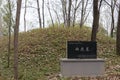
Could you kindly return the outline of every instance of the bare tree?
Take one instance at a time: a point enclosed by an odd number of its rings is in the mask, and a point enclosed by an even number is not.
[[[8,68],[10,64],[10,54],[11,50],[10,52],[11,44],[10,46],[11,42],[11,30],[12,20],[11,22],[12,16],[11,3],[11,2],[12,1],[8,0],[9,10],[10,14],[9,17],[9,22],[8,35],[9,39],[8,40]]]
[[[47,6],[49,13],[51,19],[52,25],[54,28],[54,23],[51,12],[50,9],[51,11],[49,2],[48,0]]]
[[[75,6],[74,4],[75,8],[74,6],[73,18],[73,26],[72,24],[73,28],[75,26],[76,16],[77,11],[80,6],[81,0],[78,2],[78,0],[75,0]],[[77,3],[78,3],[78,4],[77,5]]]
[[[114,31],[113,33],[115,26],[115,24],[114,13],[117,0],[111,0],[111,3],[110,3],[105,0],[103,1],[110,7],[111,11],[111,27],[110,36],[113,37]]]
[[[81,12],[79,25],[81,26],[79,27],[82,27],[87,19],[91,10],[92,5],[90,5],[89,3],[90,0],[75,0],[73,7],[73,15],[72,13],[73,17],[73,28],[75,26],[76,16],[76,14],[79,8],[80,13]],[[89,4],[89,7],[90,6],[90,10],[87,10]]]
[[[69,0],[68,10],[68,14],[67,17],[68,15],[67,20],[67,27],[70,27],[71,17],[71,12],[72,0]]]
[[[0,12],[0,35],[1,37],[1,33],[2,21],[2,17],[1,19],[2,16]],[[0,2],[0,7],[1,9],[2,0]]]
[[[56,16],[58,23],[57,21],[58,25],[59,28],[60,23],[61,23],[59,15],[57,10],[59,10],[58,7],[56,9],[56,5],[57,6],[59,5],[55,2],[56,3],[52,2],[52,9],[54,12]],[[60,3],[59,2],[59,4],[60,4]]]
[[[38,11],[39,23],[40,28],[42,28],[41,17],[40,13],[40,9],[39,0],[37,0],[37,4],[38,10],[37,8]]]
[[[116,52],[119,56],[120,54],[120,4],[119,6],[118,19],[117,29],[116,40]]]
[[[53,7],[53,10],[55,13],[57,17],[58,22],[58,26],[59,26],[61,22],[60,23],[60,19],[59,16],[57,12]]]
[[[20,14],[21,10],[21,6],[22,0],[17,0],[17,6],[16,17],[16,21],[14,29],[14,79],[17,80],[18,80],[18,38],[19,28]]]
[[[61,0],[62,6],[63,17],[64,23],[64,27],[68,26],[67,25],[67,16],[68,18],[67,13],[67,0]]]
[[[25,0],[25,6],[24,17],[24,30],[26,33],[26,18],[27,6],[27,0]]]
[[[99,25],[99,14],[100,16],[99,12],[100,14],[100,9],[102,2],[102,0],[100,0],[100,2],[99,4],[99,0],[93,0],[93,23],[92,28],[91,41],[96,41],[96,38]]]
[[[42,0],[42,11],[43,23],[43,29],[45,27],[45,23],[44,12],[44,6],[45,2],[46,1]]]
[[[81,28],[84,24],[86,18],[85,17],[87,9],[88,3],[89,0],[86,0],[86,3],[85,0],[82,0],[82,4],[81,15],[80,26]]]

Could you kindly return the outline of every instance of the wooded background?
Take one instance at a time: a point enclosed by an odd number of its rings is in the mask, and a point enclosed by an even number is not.
[[[32,0],[34,1],[28,0],[16,0],[18,1],[12,0],[1,0],[0,3],[0,36],[8,36],[9,38],[9,49],[8,49],[10,52],[10,49],[11,35],[14,34],[14,61],[15,79],[18,80],[17,68],[18,62],[18,34],[23,28],[24,32],[26,32],[30,29],[37,28],[45,28],[49,26],[56,27],[64,27],[68,28],[71,27],[75,27],[75,25],[79,25],[80,28],[85,26],[86,25],[92,28],[91,37],[91,41],[96,41],[96,37],[98,32],[101,31],[106,35],[111,37],[115,39],[116,41],[116,54],[120,55],[120,5],[119,0]],[[8,57],[8,62],[9,60],[9,55]],[[19,14],[22,13],[21,15]],[[21,17],[21,22],[20,20]],[[9,66],[9,61],[8,64]],[[19,26],[20,24],[20,28]]]

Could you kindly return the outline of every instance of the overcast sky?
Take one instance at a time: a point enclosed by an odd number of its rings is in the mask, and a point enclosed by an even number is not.
[[[39,27],[38,20],[38,16],[37,9],[31,8],[27,8],[26,18],[27,22],[27,30],[34,28],[38,28]],[[20,23],[21,23],[20,27],[20,31],[24,31],[24,4],[25,0],[23,0],[22,4],[23,2],[22,6],[21,15],[21,19]],[[55,9],[57,9],[58,13],[58,14],[63,13],[59,10],[61,9],[60,6],[61,8],[60,0],[48,0],[53,2],[52,3],[52,4],[53,6],[51,7],[52,10],[52,7],[54,6]],[[50,23],[51,24],[50,16],[49,15],[47,7],[46,9],[46,4],[45,6],[45,24],[47,27]],[[33,1],[29,0],[28,0],[29,2],[28,1],[27,6],[30,6],[37,7],[37,5],[36,0]],[[92,22],[91,23],[92,19],[91,21],[92,18],[92,11],[90,14],[91,16],[89,16],[90,19],[86,22],[89,23],[90,26]],[[51,10],[52,13],[52,16],[54,20],[54,23],[56,21],[56,17],[54,12]],[[40,7],[42,4],[42,0],[38,0],[40,1]],[[61,17],[61,21],[62,19],[62,14],[58,17]],[[80,19],[80,16],[77,16],[77,19]],[[45,3],[47,3],[47,0],[45,0]],[[53,5],[55,3],[56,5]],[[42,14],[42,9],[41,12]]]
[[[27,9],[26,18],[27,30],[29,30],[35,28],[39,28],[38,16],[37,9],[28,7]],[[110,28],[110,23],[111,19],[110,14],[110,9],[109,7],[104,5],[105,6],[101,7],[101,14],[100,23],[101,21],[103,25],[106,29],[109,28]],[[53,2],[52,3],[53,7],[52,5],[51,9],[54,8],[58,11],[61,21],[62,19],[62,13],[60,9],[61,9],[61,7],[60,0],[55,0],[49,0],[50,1],[50,5],[51,3],[51,1]],[[25,0],[23,0],[22,5],[21,14],[20,27],[20,31],[24,31],[24,4]],[[92,4],[89,4],[88,7],[89,8],[88,11],[90,10],[90,13],[87,20],[85,24],[89,26],[92,26],[93,17],[92,14],[93,16],[92,10],[92,6],[91,6]],[[51,25],[51,22],[50,17],[48,13],[48,9],[46,8],[46,4],[45,6],[45,24],[47,27],[50,23]],[[28,6],[32,6],[37,8],[37,5],[36,0],[28,0],[27,5]],[[54,20],[55,23],[56,19],[57,21],[55,13],[51,10],[52,12],[52,16]],[[80,13],[78,13],[77,20],[80,21]],[[14,10],[13,14],[15,18],[15,16],[16,10]],[[115,18],[117,21],[116,17],[117,19],[117,11],[115,14]],[[42,0],[38,0],[40,1],[40,7],[42,4]],[[46,1],[44,2],[47,3],[48,0],[44,0]],[[11,0],[14,1],[16,4],[15,0]],[[92,3],[92,0],[90,0],[91,2]],[[41,12],[42,14],[42,9]]]
[[[27,24],[26,22],[27,28],[27,30],[35,28],[39,28],[39,22],[37,9],[34,9],[37,8],[37,5],[36,0],[31,0],[33,1],[29,0],[28,0],[27,5],[28,6],[30,6],[35,7],[35,8],[32,8],[28,7],[27,9],[26,16],[26,20]],[[21,13],[21,19],[20,23],[21,23],[20,27],[20,31],[24,31],[24,7],[25,3],[24,5],[25,0],[23,0],[22,4],[23,2],[22,6]],[[47,0],[45,0],[45,11],[44,9],[45,13],[45,24],[46,28],[50,23],[51,25],[51,22],[47,7],[46,8]],[[40,4],[41,8],[40,6],[41,13],[42,15],[42,0],[39,0]],[[55,14],[56,13],[52,12],[52,16],[55,22],[56,19]],[[53,0],[55,2],[56,1],[58,0]],[[51,0],[49,0],[51,1],[53,1]],[[42,16],[41,17],[42,19]]]

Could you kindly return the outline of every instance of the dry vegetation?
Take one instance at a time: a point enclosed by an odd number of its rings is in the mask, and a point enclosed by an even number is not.
[[[97,39],[97,47],[98,57],[105,59],[106,63],[105,64],[105,75],[101,77],[96,77],[92,78],[88,77],[87,78],[79,77],[66,78],[60,77],[59,73],[60,73],[59,63],[59,59],[65,57],[66,57],[66,41],[69,40],[81,40],[81,41],[85,40],[90,41],[91,29],[87,27],[81,28],[77,27],[71,28],[61,28],[63,27],[57,28],[58,27],[55,28],[51,27],[49,28],[41,29],[37,29],[29,31],[25,33],[20,33],[19,38],[19,79],[22,80],[120,80],[120,58],[115,53],[115,40],[110,38],[106,36],[102,33],[99,33]],[[11,43],[11,63],[9,68],[7,68],[7,37],[3,37],[5,38],[0,38],[0,80],[13,80],[13,40]]]

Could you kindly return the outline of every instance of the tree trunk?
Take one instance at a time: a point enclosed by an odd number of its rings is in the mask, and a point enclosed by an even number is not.
[[[72,0],[69,0],[68,13],[67,26],[68,27],[70,27],[71,17],[71,10]]]
[[[81,0],[78,4],[77,6],[77,4],[78,0],[75,0],[75,5],[73,17],[73,26],[72,24],[73,28],[75,26],[76,18],[76,13],[77,11],[80,6]]]
[[[89,14],[89,11],[87,15],[86,14],[86,13],[89,0],[86,0],[86,3],[84,0],[80,0],[82,1],[82,7],[81,14],[80,27],[82,27],[87,19],[87,18]]]
[[[9,9],[10,13],[9,23],[8,34],[9,39],[8,40],[8,68],[10,64],[10,53],[11,51],[10,52],[11,44],[10,46],[11,42],[11,28],[12,22],[11,24],[12,20],[11,22],[12,17],[11,4],[10,0],[8,0]]]
[[[60,24],[60,22],[59,16],[57,12],[54,8],[53,8],[54,11],[56,15],[58,22],[58,28]]]
[[[91,41],[96,41],[96,38],[99,24],[99,15],[98,4],[98,0],[93,0],[93,24],[92,28]]]
[[[67,25],[67,11],[66,7],[67,3],[67,0],[61,0],[62,5],[62,9],[64,22],[64,27],[68,26]]]
[[[73,15],[73,28],[75,26],[76,16],[76,8]]]
[[[111,29],[110,36],[113,37],[114,37],[114,31],[113,33],[114,30],[114,26],[115,28],[114,23],[115,25],[114,20],[114,11],[116,2],[114,1],[113,3],[113,0],[111,0],[111,7],[110,5],[111,9],[111,21],[112,19],[111,25]]]
[[[52,16],[52,15],[50,10],[49,1],[47,6],[49,13],[51,19],[52,25],[54,28],[54,24]]]
[[[20,14],[21,10],[21,6],[22,0],[17,0],[17,5],[16,18],[16,23],[14,29],[14,79],[17,80],[18,80],[18,38],[19,28]]]
[[[25,0],[25,7],[24,18],[24,30],[26,33],[26,18],[27,6],[27,0]]]
[[[37,0],[37,3],[38,11],[39,23],[39,27],[42,28],[41,19],[40,13],[40,9],[39,0]]]
[[[45,27],[45,23],[44,12],[44,0],[42,0],[42,11],[43,23],[43,29]]]
[[[75,0],[75,5],[73,17],[73,26],[72,24],[73,28],[75,25],[76,17],[77,7],[76,9],[77,1],[79,0]]]
[[[118,18],[117,31],[117,32],[116,39],[117,37],[116,42],[116,51],[117,55],[120,55],[120,6],[119,4],[119,9]]]
[[[113,32],[115,27],[114,23],[115,24],[114,16],[114,12],[117,1],[118,0],[111,0],[111,5],[108,1],[107,3],[107,0],[104,0],[104,1],[111,9],[111,27],[110,36],[113,37],[114,37],[114,32]]]
[[[112,15],[111,18],[112,16],[111,28],[110,36],[113,37],[114,37],[114,31],[113,33],[114,29],[114,11],[112,11]]]
[[[84,26],[83,25],[84,15],[84,0],[82,0],[82,7],[81,14],[80,27]]]

